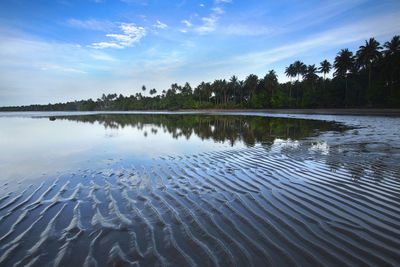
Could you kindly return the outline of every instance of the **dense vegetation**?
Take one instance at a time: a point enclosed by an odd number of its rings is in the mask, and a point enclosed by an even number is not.
[[[383,47],[373,37],[366,41],[355,54],[347,49],[342,49],[337,55],[333,64],[324,59],[319,66],[313,65],[307,65],[300,61],[296,61],[285,69],[285,73],[292,81],[285,83],[279,83],[275,71],[271,70],[262,79],[252,73],[244,80],[240,80],[234,75],[228,80],[218,79],[213,82],[202,82],[193,89],[188,82],[182,86],[175,83],[159,94],[156,89],[149,90],[150,96],[146,96],[146,86],[141,87],[143,92],[128,96],[113,94],[104,95],[95,101],[91,99],[65,103],[0,108],[0,111],[72,111],[79,110],[83,111],[104,110],[139,110],[162,109],[174,110],[179,109],[232,108],[324,108],[355,107],[400,107],[400,36],[394,36],[391,41],[385,42]],[[333,79],[326,78],[326,75],[333,69]]]

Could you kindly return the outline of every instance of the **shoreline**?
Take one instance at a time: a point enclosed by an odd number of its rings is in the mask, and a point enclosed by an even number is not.
[[[375,108],[371,109],[363,108],[351,108],[347,109],[343,108],[334,109],[328,108],[330,109],[189,109],[167,110],[131,110],[127,111],[119,110],[109,110],[87,111],[1,111],[0,114],[30,114],[53,114],[56,116],[62,116],[65,114],[70,114],[77,115],[81,114],[85,115],[96,114],[158,114],[156,113],[165,114],[183,114],[187,113],[191,114],[214,113],[230,113],[234,114],[241,113],[251,113],[274,114],[293,114],[300,115],[298,114],[313,115],[338,115],[371,116],[381,116],[400,117],[400,109],[390,108],[385,108],[379,109]]]

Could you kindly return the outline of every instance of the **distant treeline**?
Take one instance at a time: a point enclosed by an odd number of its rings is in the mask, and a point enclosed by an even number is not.
[[[373,37],[366,41],[355,54],[347,49],[342,49],[335,58],[333,64],[324,59],[319,66],[313,65],[307,65],[300,61],[296,61],[285,69],[285,73],[292,81],[284,83],[279,83],[275,71],[271,69],[262,79],[252,73],[244,80],[240,80],[234,75],[229,80],[218,79],[213,82],[202,82],[193,89],[188,82],[182,86],[175,83],[171,85],[169,89],[159,92],[155,89],[148,90],[150,96],[146,96],[147,89],[143,84],[142,89],[143,93],[127,96],[112,94],[104,95],[95,101],[91,99],[64,103],[9,107],[0,107],[0,111],[82,111],[105,110],[150,110],[159,109],[163,110],[190,109],[225,108],[331,108],[354,107],[400,107],[400,36],[394,36],[391,41],[385,42],[383,47]],[[333,69],[334,70],[333,79],[324,77]]]

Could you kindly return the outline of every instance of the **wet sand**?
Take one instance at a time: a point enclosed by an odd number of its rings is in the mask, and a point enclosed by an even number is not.
[[[299,141],[277,139],[273,144],[230,150],[178,156],[165,156],[138,166],[132,161],[128,167],[118,161],[98,169],[87,169],[48,178],[40,184],[29,184],[19,191],[9,191],[10,182],[0,185],[0,265],[5,266],[83,265],[193,266],[398,266],[400,262],[400,170],[398,163],[400,151],[399,124],[398,118],[377,116],[343,116],[339,114],[305,114],[267,114],[273,116],[329,120],[340,122],[354,128],[343,133],[328,132]],[[265,112],[246,112],[239,113],[266,116]]]

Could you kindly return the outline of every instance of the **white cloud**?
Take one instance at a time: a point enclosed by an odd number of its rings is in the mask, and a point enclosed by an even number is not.
[[[200,7],[204,7],[204,4],[200,3],[202,4],[199,4]]]
[[[163,23],[158,20],[157,19],[157,23],[153,25],[153,27],[161,29],[164,29],[168,27],[167,25]]]
[[[93,43],[90,47],[97,49],[112,48],[116,48],[120,49],[133,46],[136,43],[140,41],[140,39],[146,35],[146,30],[142,27],[138,27],[134,25],[136,24],[130,23],[122,23],[119,27],[123,33],[121,34],[107,34],[106,36],[114,40],[107,42],[101,42]]]
[[[267,26],[251,25],[237,24],[233,24],[231,25],[225,26],[223,31],[222,34],[232,35],[247,36],[252,36],[265,35],[270,33],[273,31],[272,28],[266,27]]]
[[[115,43],[107,42],[99,42],[97,43],[93,43],[90,47],[97,49],[112,48],[116,48],[121,49],[124,47],[120,45]]]
[[[193,26],[192,25],[192,23],[191,22],[187,20],[183,20],[182,23],[189,27]]]
[[[76,73],[85,74],[88,72],[79,69],[68,67],[61,66],[57,64],[40,64],[36,66],[41,70],[46,71],[56,71],[67,72]]]
[[[220,7],[215,7],[211,9],[215,14],[223,14],[224,12],[224,10]]]
[[[103,53],[99,51],[94,51],[96,52],[90,53],[90,55],[93,59],[105,61],[115,61],[116,59],[107,54]]]
[[[110,31],[117,26],[113,23],[109,21],[103,21],[94,19],[82,20],[71,18],[66,21],[66,24],[71,27],[83,29],[101,31]]]
[[[201,34],[204,34],[209,33],[215,31],[217,27],[217,23],[219,19],[221,14],[225,13],[225,12],[222,8],[217,6],[218,7],[211,8],[211,14],[207,17],[205,17],[201,18],[201,19],[203,23],[195,29],[195,31]],[[231,1],[224,0],[226,1],[221,1],[227,3]]]
[[[201,34],[204,34],[215,31],[216,29],[216,23],[218,19],[219,18],[214,15],[209,16],[211,17],[204,17],[202,18],[203,24],[195,29],[195,30]]]

